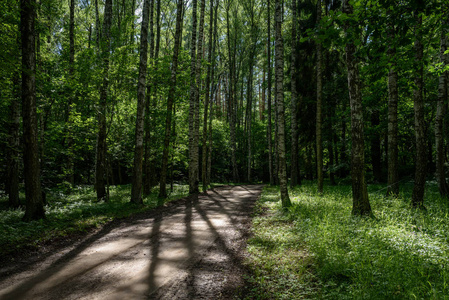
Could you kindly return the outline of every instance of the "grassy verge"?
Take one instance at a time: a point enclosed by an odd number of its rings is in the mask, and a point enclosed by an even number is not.
[[[0,256],[7,255],[28,248],[32,248],[46,242],[73,234],[84,232],[94,227],[98,227],[116,218],[125,218],[137,213],[151,210],[157,206],[157,193],[155,192],[144,198],[144,205],[129,204],[131,185],[124,186],[110,186],[110,199],[109,203],[101,202],[95,202],[96,196],[92,186],[74,188],[70,193],[64,193],[62,189],[51,191],[47,194],[46,219],[26,223],[21,220],[24,213],[23,209],[11,210],[0,210],[0,252]],[[175,185],[173,191],[165,202],[188,196],[188,185]],[[6,208],[6,199],[1,199],[1,206]]]
[[[298,299],[305,298],[338,299],[449,299],[449,210],[447,200],[441,199],[434,184],[428,184],[425,201],[427,211],[418,211],[410,209],[409,202],[413,185],[404,185],[401,199],[388,199],[384,197],[386,186],[374,185],[369,186],[369,195],[375,218],[361,218],[351,217],[352,200],[350,186],[327,186],[323,196],[317,196],[314,183],[306,184],[289,191],[294,205],[286,212],[282,212],[278,199],[279,191],[274,187],[266,187],[258,204],[259,210],[266,210],[265,214],[254,217],[254,236],[249,240],[248,249],[251,255],[247,262],[254,274],[248,279],[253,285],[251,293],[246,299]]]

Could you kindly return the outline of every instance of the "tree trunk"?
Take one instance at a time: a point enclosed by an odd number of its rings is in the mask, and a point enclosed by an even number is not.
[[[271,52],[271,15],[270,17],[271,5],[270,0],[267,0],[267,43],[267,110],[268,112],[267,119],[268,117],[267,128],[268,154],[269,158],[269,168],[270,186],[275,184],[273,168],[273,161],[272,148],[273,150],[272,141],[272,119],[271,112],[272,114],[271,101]]]
[[[197,59],[196,74],[196,93],[194,117],[194,151],[193,155],[194,161],[193,168],[194,168],[193,172],[195,175],[195,181],[191,180],[194,183],[196,192],[200,191],[199,190],[199,122],[200,124],[199,115],[199,111],[201,88],[202,84],[201,83],[202,63],[201,63],[203,56],[204,27],[205,4],[205,0],[201,0],[200,7],[200,13],[199,28],[197,44],[197,54],[196,61]]]
[[[323,191],[323,183],[324,179],[323,174],[323,158],[322,135],[322,46],[320,41],[317,41],[316,47],[317,51],[317,95],[316,118],[316,149],[317,153],[316,157],[317,161],[317,192],[322,195]],[[318,0],[317,7],[317,24],[318,28],[321,18],[321,0]]]
[[[45,211],[43,205],[41,190],[40,171],[40,166],[38,152],[38,133],[36,103],[36,92],[35,47],[35,14],[36,0],[21,0],[20,4],[21,8],[21,30],[22,52],[22,100],[23,118],[24,166],[26,209],[23,220],[28,221],[45,218]]]
[[[291,206],[287,186],[287,173],[286,162],[285,139],[285,117],[284,106],[283,83],[283,76],[284,78],[283,69],[284,62],[283,55],[282,19],[282,0],[275,0],[275,20],[276,28],[275,32],[276,36],[275,52],[275,56],[276,88],[277,86],[276,94],[278,118],[278,135],[277,133],[279,156],[279,171],[278,175],[280,184],[280,190],[282,205],[285,208]]]
[[[167,196],[166,186],[168,163],[168,158],[170,142],[171,128],[172,121],[173,105],[175,97],[176,87],[178,60],[181,36],[182,34],[181,25],[182,27],[182,20],[183,0],[178,0],[177,6],[177,10],[176,25],[174,46],[172,63],[171,70],[170,85],[167,103],[166,117],[165,132],[163,153],[160,184],[159,198],[166,198]]]
[[[214,93],[212,88],[210,99],[209,127],[208,130],[209,130],[208,137],[209,140],[207,154],[208,159],[207,166],[207,170],[206,185],[209,186],[211,182],[211,167],[212,157],[211,159],[212,153],[212,130],[213,108],[213,101],[212,101]],[[216,60],[215,55],[217,39],[217,30],[218,8],[219,6],[217,1],[217,5],[215,5],[214,24],[213,42],[211,68],[211,79],[212,83],[214,82],[215,70],[215,62]],[[218,89],[217,98],[221,90]],[[216,106],[219,107],[219,105]]]
[[[211,65],[212,59],[213,27],[214,13],[213,6],[214,2],[211,0],[210,5],[209,35],[208,56],[208,63],[209,61],[207,72],[206,81],[206,85],[205,87],[206,91],[204,105],[203,129],[202,160],[202,177],[203,191],[206,191],[208,186],[207,181],[207,160],[208,138],[207,134],[208,130],[207,126],[208,124],[208,110],[210,103],[210,90],[211,70],[212,66]]]
[[[228,117],[230,129],[231,147],[231,154],[232,172],[233,182],[238,182],[238,172],[236,160],[236,139],[235,124],[236,120],[235,97],[235,54],[235,39],[234,42],[234,46],[232,46],[232,41],[230,31],[230,19],[229,15],[230,5],[231,2],[229,0],[226,10],[227,34],[227,42],[229,57],[229,72],[228,99]]]
[[[421,9],[417,8],[414,15],[416,20],[415,33],[415,38],[416,38],[414,47],[415,53],[415,61],[416,65],[415,76],[414,105],[415,123],[416,154],[415,167],[415,178],[412,199],[412,206],[416,208],[424,208],[424,195],[427,166],[426,146],[425,127],[424,113],[423,92],[423,55],[422,32],[422,20]]]
[[[143,8],[143,12],[141,30],[140,52],[139,75],[137,97],[137,112],[136,121],[135,144],[134,158],[132,182],[131,202],[138,204],[143,204],[142,195],[142,171],[143,149],[144,126],[145,114],[145,97],[146,79],[147,69],[148,35],[149,7],[150,0],[145,0]]]
[[[352,41],[348,41],[345,48],[348,77],[348,85],[350,102],[351,116],[351,136],[352,140],[351,163],[352,190],[353,196],[353,204],[352,215],[371,215],[371,209],[368,196],[365,175],[364,139],[362,100],[360,86],[359,77],[358,62],[355,56],[356,48]],[[343,5],[345,14],[349,15],[353,14],[353,9],[348,0],[345,0]],[[349,24],[345,24],[346,35],[349,35]]]
[[[436,174],[440,195],[447,198],[449,195],[449,188],[446,180],[445,171],[445,163],[444,140],[443,136],[444,122],[444,117],[446,113],[446,109],[448,93],[448,72],[446,71],[441,74],[439,78],[438,97],[437,110],[435,120],[436,168]],[[443,22],[443,26],[440,44],[440,61],[445,67],[448,63],[449,55],[444,53],[447,49],[448,30],[447,27],[449,23],[446,18]]]
[[[73,185],[74,183],[74,179],[73,140],[73,136],[72,128],[73,124],[71,116],[72,105],[74,101],[75,96],[75,92],[73,88],[74,84],[74,57],[75,53],[74,38],[74,20],[75,0],[70,0],[70,7],[69,30],[69,87],[68,89],[70,93],[68,97],[67,110],[67,128],[66,132],[67,136],[67,143],[66,168],[66,181]]]
[[[154,82],[153,78],[148,78],[147,81],[153,81],[151,83],[147,82],[147,90],[145,104],[145,138],[144,162],[143,193],[145,195],[149,195],[151,191],[152,185],[152,178],[154,171],[151,167],[152,161],[152,152],[153,148],[151,143],[152,139],[151,127],[154,116],[154,111],[151,110],[152,99],[151,98],[151,87]],[[155,64],[154,57],[154,0],[150,0],[149,17],[149,22],[150,52],[150,64],[153,65]]]
[[[397,80],[398,80],[396,59],[395,34],[395,29],[393,24],[390,24],[388,34],[390,45],[388,51],[389,61],[391,65],[388,76],[388,94],[389,98],[388,105],[388,184],[387,194],[396,197],[399,195],[399,185],[398,162],[398,97]]]
[[[297,36],[296,30],[297,22],[297,13],[296,0],[292,0],[292,20],[291,46],[292,50],[291,57],[291,140],[292,138],[291,147],[291,186],[293,187],[298,184],[298,128],[297,115],[298,117],[297,108],[298,104],[297,93],[297,88],[296,83],[297,77],[296,73],[297,51],[296,46],[297,40],[296,36]]]
[[[109,67],[110,45],[110,32],[112,13],[112,0],[105,0],[105,15],[103,25],[103,31],[101,43],[101,49],[103,73],[103,82],[100,91],[100,97],[98,115],[98,126],[99,126],[97,138],[96,161],[96,185],[97,201],[104,200],[106,196],[105,178],[106,164],[106,155],[107,151],[106,140],[106,123],[107,101],[108,88],[109,84]]]

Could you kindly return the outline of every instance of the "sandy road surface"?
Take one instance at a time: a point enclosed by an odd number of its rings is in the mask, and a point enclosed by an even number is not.
[[[197,199],[183,199],[166,208],[152,212],[145,216],[105,228],[87,237],[75,245],[64,249],[19,272],[13,272],[0,280],[0,299],[149,299],[228,299],[234,297],[236,292],[244,283],[242,275],[246,272],[241,264],[250,226],[250,216],[255,200],[259,197],[262,185],[221,187],[200,195]]]

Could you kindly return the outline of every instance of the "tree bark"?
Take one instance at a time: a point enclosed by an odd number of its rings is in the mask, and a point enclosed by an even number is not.
[[[238,172],[236,160],[236,132],[235,125],[236,121],[235,94],[235,54],[235,39],[232,47],[232,39],[230,31],[230,20],[229,13],[231,2],[232,1],[228,1],[226,11],[227,33],[227,41],[229,60],[229,74],[228,95],[228,117],[230,129],[231,147],[231,152],[232,174],[233,182],[238,182]]]
[[[38,152],[38,133],[36,103],[36,94],[35,45],[35,14],[36,0],[21,0],[20,4],[21,8],[21,31],[22,53],[22,100],[23,118],[24,166],[26,209],[23,220],[28,221],[45,218],[45,211],[43,205],[41,190],[40,167]]]
[[[152,185],[152,177],[154,172],[151,167],[152,161],[152,152],[153,148],[151,144],[152,138],[151,127],[154,116],[154,113],[151,109],[152,100],[151,97],[152,90],[151,88],[154,81],[153,78],[148,78],[147,81],[152,80],[152,82],[147,82],[147,90],[145,104],[145,138],[144,162],[143,193],[145,195],[149,195],[151,191]],[[150,48],[149,52],[150,58],[150,66],[155,65],[154,54],[154,0],[150,0],[149,17],[149,26]]]
[[[207,164],[207,168],[206,185],[209,186],[211,182],[211,178],[212,146],[212,130],[213,108],[213,101],[212,101],[214,93],[214,89],[212,89],[210,99],[210,105],[209,110],[210,108],[209,119],[209,126],[208,130],[209,130],[208,136],[209,144],[208,142],[207,156],[208,160]],[[217,39],[217,28],[218,10],[219,4],[215,5],[214,23],[213,28],[214,26],[213,39],[212,55],[211,66],[211,75],[212,87],[214,82],[215,70],[215,62],[216,60],[215,55]],[[216,98],[220,92],[219,89]],[[216,106],[219,108],[219,105]]]
[[[287,176],[285,142],[285,120],[283,86],[283,76],[284,78],[283,69],[284,64],[283,53],[282,21],[282,0],[275,0],[275,20],[276,28],[275,32],[276,36],[275,52],[275,56],[276,88],[277,86],[276,94],[278,118],[278,132],[277,139],[278,137],[279,160],[278,158],[279,166],[279,171],[278,175],[280,184],[280,190],[282,205],[285,208],[291,206],[287,185]]]
[[[390,24],[389,27],[388,36],[390,44],[388,51],[389,61],[391,65],[388,76],[388,95],[389,99],[388,104],[388,183],[387,196],[398,197],[399,193],[398,155],[398,95],[397,80],[398,80],[396,59],[395,32],[394,24]],[[391,11],[387,12],[391,15]]]
[[[159,198],[166,198],[167,196],[166,186],[168,163],[168,157],[169,151],[171,130],[173,107],[176,89],[177,72],[180,43],[182,32],[181,28],[182,24],[182,20],[183,0],[178,0],[177,6],[177,10],[176,25],[174,46],[172,63],[171,72],[169,94],[168,93],[166,116],[165,132],[163,153],[160,184]]]
[[[72,105],[74,101],[75,93],[73,88],[74,82],[74,57],[75,53],[74,38],[74,20],[75,0],[70,0],[69,35],[69,87],[70,95],[68,96],[67,111],[67,120],[66,125],[67,143],[66,168],[66,181],[73,185],[74,183],[74,176],[73,143],[73,136],[72,128],[73,124],[71,116]]]
[[[214,6],[214,1],[212,0],[210,2],[209,36],[208,55],[208,66],[206,78],[206,91],[204,105],[203,129],[202,160],[202,179],[203,191],[206,191],[208,186],[207,181],[207,162],[208,154],[207,156],[208,142],[208,138],[207,134],[208,130],[208,110],[210,103],[210,86],[211,74],[212,50],[213,36]]]
[[[348,41],[345,48],[348,79],[348,85],[350,102],[351,116],[351,136],[352,140],[351,163],[352,192],[353,194],[353,204],[352,215],[371,215],[371,209],[368,196],[365,175],[364,139],[362,100],[359,79],[358,61],[355,56],[356,48],[352,41]],[[349,2],[349,0],[345,0],[343,6],[344,13],[350,16],[354,13],[352,6]],[[348,22],[345,25],[345,31],[347,35],[350,28]]]
[[[435,137],[436,159],[436,174],[440,195],[447,198],[449,195],[449,188],[446,180],[445,171],[445,164],[444,139],[443,135],[444,129],[444,117],[446,113],[448,92],[448,72],[446,71],[441,74],[439,78],[438,97],[437,110],[435,118]],[[442,30],[440,44],[440,62],[445,66],[447,66],[449,59],[449,55],[444,53],[447,49],[447,43],[449,30],[448,29],[449,23],[446,16],[446,18],[442,23]]]
[[[105,175],[106,171],[106,155],[107,151],[106,138],[106,127],[107,100],[109,81],[109,67],[110,45],[110,32],[112,13],[112,0],[105,0],[105,15],[103,25],[103,31],[101,43],[101,49],[103,73],[103,81],[100,90],[100,97],[98,113],[98,126],[99,126],[97,138],[96,161],[96,187],[97,199],[98,201],[106,199]]]
[[[149,10],[149,4],[150,0],[145,0],[144,3],[141,30],[139,74],[137,97],[137,112],[136,121],[135,144],[134,159],[132,181],[131,202],[138,204],[143,204],[142,193],[142,175],[143,149],[144,128],[145,112],[145,92],[146,84],[148,44],[148,32]]]
[[[297,39],[297,13],[296,0],[292,0],[292,20],[291,46],[292,50],[291,57],[291,140],[292,138],[291,147],[291,187],[298,185],[298,133],[297,110],[298,102],[296,81],[297,79],[296,69],[297,59],[297,51],[296,47]]]
[[[199,115],[199,108],[200,102],[201,86],[202,60],[204,52],[203,49],[204,35],[205,1],[207,0],[201,0],[200,5],[200,13],[199,28],[197,44],[197,54],[196,61],[197,59],[196,74],[196,93],[194,117],[195,124],[194,133],[194,163],[193,168],[196,175],[195,184],[195,189],[199,192],[199,122],[200,124]]]
[[[415,11],[414,16],[416,20],[415,33],[415,43],[414,47],[415,53],[415,62],[416,66],[415,73],[415,80],[414,101],[414,112],[416,149],[415,170],[415,179],[412,197],[412,206],[416,208],[424,208],[424,195],[427,166],[426,146],[425,127],[424,113],[423,92],[423,55],[422,32],[422,11],[419,6]]]
[[[267,118],[268,118],[267,127],[268,152],[269,158],[269,168],[270,186],[275,184],[273,165],[273,155],[272,151],[273,147],[272,142],[272,117],[271,112],[272,114],[271,101],[271,91],[272,87],[271,80],[272,75],[271,74],[271,15],[270,17],[271,5],[270,0],[267,0],[267,44],[267,109],[268,113]]]
[[[318,40],[316,45],[317,57],[317,89],[316,124],[316,149],[317,153],[316,157],[317,161],[317,192],[322,195],[323,191],[323,183],[324,179],[323,174],[323,158],[322,135],[322,46],[320,41]],[[321,18],[321,0],[318,0],[317,5],[317,24],[318,28]]]

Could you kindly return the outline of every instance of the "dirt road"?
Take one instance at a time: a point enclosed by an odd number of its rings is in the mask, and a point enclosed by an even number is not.
[[[3,278],[0,282],[0,299],[143,299],[231,299],[244,283],[242,276],[246,271],[241,263],[251,223],[250,216],[255,200],[259,197],[262,186],[253,186],[222,187],[211,190],[195,199],[183,199],[145,215],[104,228],[72,246],[64,249],[18,273]]]

